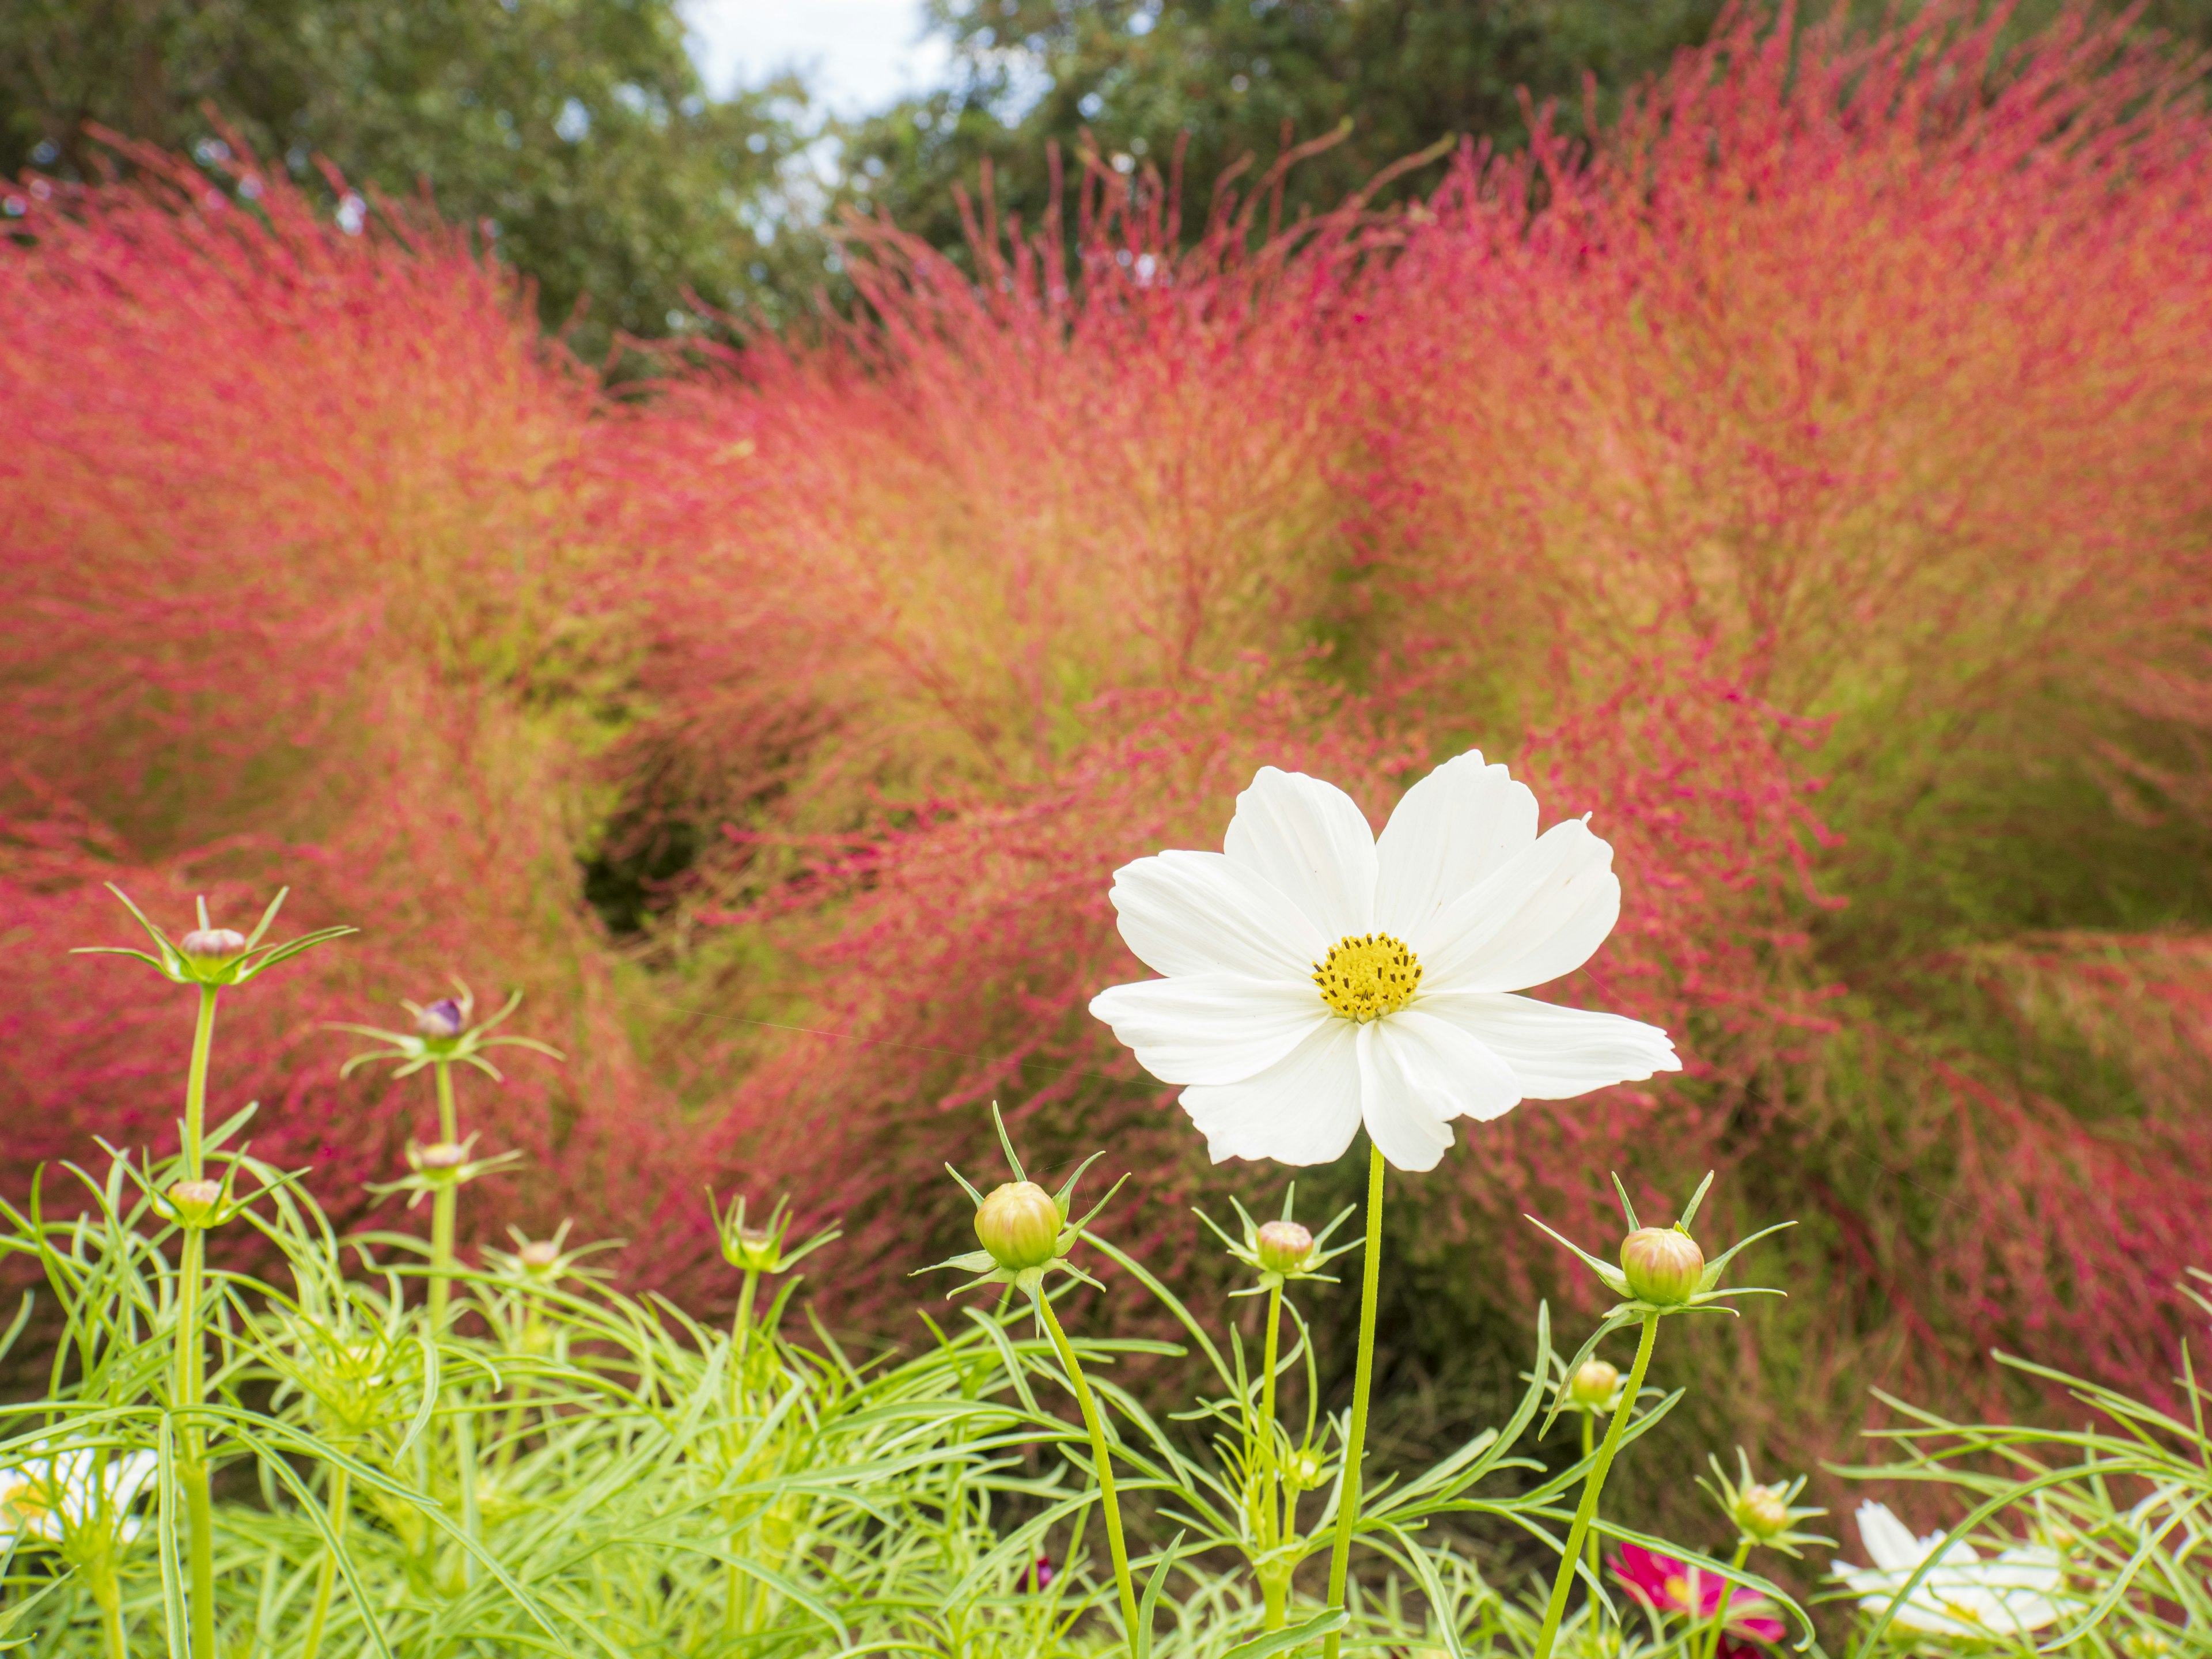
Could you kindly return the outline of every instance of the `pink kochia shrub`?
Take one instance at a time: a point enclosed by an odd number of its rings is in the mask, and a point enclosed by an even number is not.
[[[1086,173],[1073,227],[977,226],[978,282],[885,227],[855,233],[860,318],[610,393],[529,329],[522,295],[449,231],[407,220],[349,237],[269,177],[212,182],[182,168],[79,196],[35,181],[1,270],[0,442],[15,711],[0,831],[9,1154],[15,1164],[163,1132],[185,1011],[69,945],[122,938],[104,878],[173,919],[205,886],[228,921],[283,878],[305,924],[350,920],[367,931],[226,1012],[217,1109],[258,1095],[266,1155],[314,1164],[327,1202],[383,1174],[428,1106],[419,1089],[335,1075],[348,1047],[318,1027],[436,993],[446,973],[532,994],[515,1025],[569,1052],[465,1095],[465,1116],[530,1169],[472,1190],[470,1226],[559,1218],[631,1239],[623,1272],[712,1301],[704,1181],[846,1220],[820,1289],[831,1316],[890,1328],[914,1293],[898,1277],[957,1234],[937,1165],[974,1152],[993,1097],[1057,1157],[1105,1144],[1140,1187],[1114,1227],[1168,1271],[1206,1271],[1187,1202],[1278,1192],[1281,1171],[1207,1172],[1197,1137],[1083,1010],[1095,988],[1133,975],[1104,896],[1115,866],[1164,845],[1216,845],[1237,789],[1265,762],[1337,780],[1381,818],[1407,781],[1478,745],[1614,842],[1627,905],[1613,942],[1563,988],[1676,1030],[1686,1073],[1483,1125],[1398,1207],[1420,1293],[1390,1334],[1392,1376],[1519,1361],[1466,1338],[1542,1292],[1583,1305],[1520,1211],[1603,1237],[1610,1167],[1657,1209],[1720,1167],[1718,1227],[1797,1216],[1766,1277],[1795,1299],[1705,1339],[1736,1361],[1738,1432],[1808,1450],[1858,1416],[1865,1383],[1983,1390],[1976,1350],[2002,1341],[2155,1390],[2179,1347],[2166,1288],[2202,1248],[2212,1154],[2202,1102],[2212,1047],[2210,360],[2212,125],[2166,60],[2073,18],[2012,49],[1942,9],[1869,42],[1735,27],[1681,63],[1587,154],[1542,136],[1524,156],[1466,151],[1425,203],[1262,236],[1233,194],[1189,237],[1156,179]]]

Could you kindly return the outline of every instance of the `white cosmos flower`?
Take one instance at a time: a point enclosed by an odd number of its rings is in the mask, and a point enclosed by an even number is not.
[[[1401,1170],[1431,1170],[1452,1142],[1451,1118],[1495,1119],[1525,1098],[1562,1098],[1680,1066],[1665,1032],[1616,1015],[1566,1008],[1510,994],[1569,974],[1591,956],[1615,923],[1620,897],[1608,845],[1576,820],[1537,835],[1538,804],[1528,788],[1473,751],[1449,762],[1408,790],[1378,840],[1351,798],[1325,781],[1265,767],[1240,798],[1221,853],[1167,850],[1117,870],[1111,895],[1128,948],[1164,978],[1109,988],[1089,1005],[1156,1078],[1184,1086],[1182,1100],[1212,1155],[1314,1164],[1340,1157],[1363,1123],[1386,1160]]]
[[[2053,1551],[2027,1545],[1984,1559],[1962,1539],[1944,1548],[1941,1532],[1916,1539],[1907,1526],[1881,1503],[1862,1504],[1856,1516],[1864,1547],[1875,1565],[1870,1570],[1838,1560],[1832,1569],[1860,1597],[1863,1607],[1879,1617],[1924,1561],[1935,1560],[1898,1610],[1892,1622],[1905,1629],[1956,1637],[2008,1638],[2032,1632],[2056,1622],[2062,1612],[2057,1600],[2063,1587],[2063,1570]]]
[[[126,1512],[158,1470],[158,1455],[148,1449],[118,1454],[79,1447],[0,1470],[0,1547],[18,1535],[62,1545],[104,1520],[125,1543],[137,1537],[143,1522]],[[46,1450],[43,1442],[32,1450]]]

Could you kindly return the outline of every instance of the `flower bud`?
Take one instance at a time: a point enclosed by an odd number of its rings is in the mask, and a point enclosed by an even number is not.
[[[975,1226],[977,1237],[1000,1267],[1017,1272],[1048,1264],[1054,1259],[1063,1218],[1050,1194],[1031,1182],[1003,1182],[986,1197],[976,1212]]]
[[[1301,1449],[1293,1453],[1285,1460],[1282,1472],[1285,1483],[1295,1490],[1313,1490],[1321,1484],[1322,1477],[1322,1462],[1317,1453],[1310,1449]]]
[[[179,1221],[187,1227],[204,1227],[221,1201],[222,1189],[221,1184],[210,1179],[178,1181],[167,1189],[167,1197]]]
[[[1632,1296],[1661,1308],[1685,1304],[1699,1289],[1705,1267],[1703,1254],[1692,1238],[1677,1229],[1640,1228],[1628,1236],[1620,1249],[1620,1263]]]
[[[726,1257],[733,1266],[748,1272],[775,1273],[781,1263],[780,1237],[777,1229],[746,1226],[735,1229],[727,1238]]]
[[[449,1040],[459,1036],[465,1027],[465,1016],[459,1004],[453,998],[440,1000],[421,1009],[416,1015],[415,1023],[417,1033],[427,1039]]]
[[[229,928],[198,928],[186,933],[179,942],[179,951],[185,958],[200,963],[224,963],[242,955],[246,950],[247,941],[243,934]]]
[[[448,1171],[459,1169],[467,1161],[467,1148],[462,1145],[448,1142],[440,1142],[421,1146],[416,1155],[417,1164],[424,1170]]]
[[[1743,1488],[1734,1504],[1733,1517],[1743,1535],[1762,1541],[1769,1540],[1786,1532],[1789,1526],[1788,1505],[1782,1492],[1773,1486],[1754,1484]]]
[[[518,1253],[518,1259],[524,1268],[533,1274],[543,1275],[549,1273],[559,1262],[561,1252],[557,1244],[550,1240],[528,1241],[521,1245]]]
[[[1620,1373],[1613,1364],[1594,1358],[1579,1366],[1570,1381],[1567,1391],[1569,1401],[1575,1405],[1590,1408],[1603,1407],[1611,1401],[1620,1383]]]
[[[1028,1577],[1027,1587],[1032,1593],[1040,1593],[1050,1585],[1057,1576],[1054,1565],[1048,1555],[1041,1554],[1036,1557]]]
[[[1315,1240],[1307,1228],[1293,1221],[1276,1220],[1266,1223],[1258,1229],[1256,1252],[1260,1264],[1265,1270],[1284,1274],[1301,1271],[1313,1250]]]

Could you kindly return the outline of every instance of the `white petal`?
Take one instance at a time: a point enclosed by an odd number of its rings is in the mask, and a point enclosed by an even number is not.
[[[1616,1014],[1567,1008],[1507,994],[1444,992],[1419,996],[1411,1009],[1451,1024],[1467,1032],[1510,1066],[1523,1098],[1564,1099],[1616,1083],[1643,1080],[1657,1072],[1680,1070],[1680,1062],[1664,1030]]]
[[[1363,1115],[1369,1133],[1389,1163],[1401,1170],[1420,1171],[1433,1169],[1454,1139],[1448,1120],[1462,1115],[1485,1120],[1501,1115],[1519,1102],[1510,1069],[1475,1040],[1455,1026],[1409,1008],[1361,1027]]]
[[[1090,1002],[1090,1012],[1109,1024],[1147,1072],[1163,1081],[1176,1084],[1218,1085],[1243,1081],[1283,1058],[1315,1025],[1335,1017],[1309,980],[1263,981],[1222,973],[1206,973],[1125,984],[1103,990]]]
[[[1323,948],[1343,938],[1371,931],[1377,866],[1373,834],[1359,808],[1342,790],[1321,780],[1266,766],[1241,795],[1224,841],[1225,856],[1287,895],[1324,936]]]
[[[1856,1512],[1856,1518],[1865,1548],[1876,1567],[1893,1571],[1908,1571],[1917,1565],[1927,1553],[1908,1528],[1883,1504],[1870,1500],[1863,1503]]]
[[[1111,895],[1122,937],[1139,960],[1157,972],[1169,975],[1224,971],[1266,980],[1305,979],[1332,944],[1279,890],[1222,854],[1176,850],[1138,860],[1115,872]]]
[[[1359,1127],[1361,1090],[1354,1022],[1332,1016],[1273,1066],[1242,1082],[1223,1085],[1197,1085],[1184,1089],[1181,1103],[1208,1143],[1209,1155],[1217,1163],[1230,1158],[1267,1159],[1291,1164],[1327,1164],[1342,1156]]]
[[[1610,871],[1611,847],[1577,820],[1556,825],[1522,853],[1407,939],[1422,960],[1425,986],[1436,990],[1510,992],[1547,982],[1581,966],[1601,945],[1618,918],[1620,887]]]
[[[1480,751],[1470,751],[1441,765],[1407,792],[1376,842],[1378,876],[1375,911],[1376,927],[1408,940],[1443,909],[1492,875],[1536,839],[1538,805],[1532,791],[1511,779],[1504,765],[1485,765]]]

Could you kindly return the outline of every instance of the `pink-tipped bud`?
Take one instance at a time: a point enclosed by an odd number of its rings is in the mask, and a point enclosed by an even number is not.
[[[180,1223],[188,1227],[204,1226],[221,1202],[222,1190],[220,1183],[211,1180],[198,1179],[177,1182],[167,1189],[167,1195],[173,1210]]]
[[[1756,1484],[1745,1487],[1738,1495],[1733,1516],[1743,1534],[1761,1541],[1770,1540],[1787,1531],[1790,1522],[1787,1503],[1781,1491],[1776,1487]]]
[[[417,1152],[416,1161],[420,1168],[428,1170],[447,1171],[459,1169],[467,1160],[467,1148],[461,1145],[449,1142],[439,1142],[422,1146]]]
[[[1575,1405],[1592,1408],[1603,1407],[1610,1403],[1620,1384],[1620,1373],[1613,1364],[1593,1358],[1577,1368],[1570,1382],[1567,1392],[1570,1401]]]
[[[1063,1219],[1053,1197],[1036,1183],[1024,1181],[1001,1184],[985,1198],[975,1218],[975,1233],[985,1249],[1000,1267],[1014,1272],[1044,1266],[1054,1260]]]
[[[179,951],[186,959],[204,963],[224,963],[243,955],[248,943],[243,934],[229,928],[198,928],[186,933],[179,942]]]
[[[518,1253],[518,1259],[526,1270],[538,1274],[547,1273],[559,1263],[561,1253],[557,1245],[550,1240],[529,1241],[521,1246]]]
[[[440,1000],[422,1008],[416,1013],[415,1022],[417,1033],[426,1038],[448,1040],[459,1036],[465,1027],[465,1015],[459,1002],[452,998]]]
[[[1292,1221],[1275,1220],[1261,1224],[1257,1232],[1256,1254],[1261,1266],[1267,1271],[1283,1274],[1302,1271],[1314,1250],[1314,1238],[1307,1228]]]
[[[1705,1263],[1701,1251],[1690,1237],[1676,1229],[1640,1228],[1628,1236],[1620,1249],[1620,1263],[1632,1296],[1660,1308],[1684,1305],[1699,1290]]]

